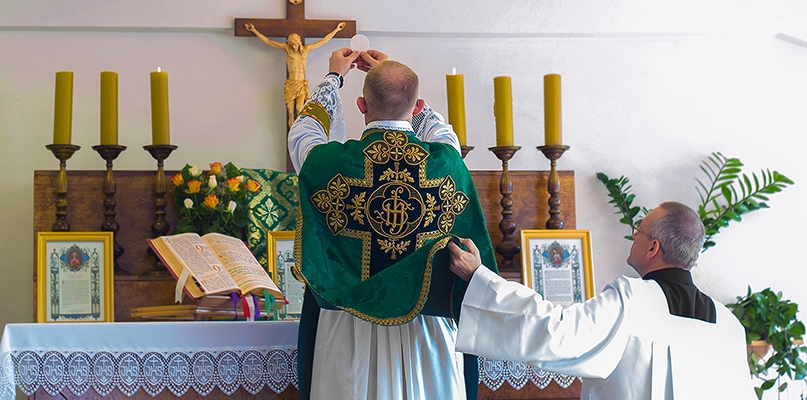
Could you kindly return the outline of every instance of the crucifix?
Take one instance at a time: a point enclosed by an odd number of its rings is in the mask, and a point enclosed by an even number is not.
[[[234,25],[235,36],[256,36],[269,46],[286,51],[287,77],[284,89],[284,100],[287,110],[287,131],[301,110],[304,103],[308,96],[308,82],[305,77],[306,63],[308,51],[323,45],[333,37],[350,38],[356,34],[356,21],[322,20],[310,20],[305,18],[305,7],[304,0],[287,0],[286,19],[262,19],[236,18]],[[304,44],[305,37],[319,37],[324,38],[312,44]],[[286,42],[279,42],[269,39],[269,37],[287,37]],[[287,171],[294,171],[287,153]]]

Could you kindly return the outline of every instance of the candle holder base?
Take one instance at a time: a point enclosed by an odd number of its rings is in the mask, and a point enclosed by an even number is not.
[[[165,220],[167,202],[165,195],[167,191],[167,187],[164,169],[164,160],[168,158],[173,151],[177,149],[177,145],[147,145],[142,147],[150,153],[153,158],[157,161],[157,171],[155,177],[154,194],[155,192],[155,219],[152,225],[152,230],[156,238],[167,234],[170,228],[170,224]],[[153,268],[147,273],[154,274],[167,274],[167,270],[153,251],[149,247],[149,254],[155,258],[155,262]]]
[[[56,207],[56,219],[52,225],[52,230],[58,232],[63,232],[70,231],[70,226],[67,220],[67,204],[68,182],[66,168],[66,161],[71,158],[74,153],[80,149],[80,146],[69,144],[51,144],[46,146],[60,162],[60,166],[55,187],[57,196]]]
[[[559,212],[560,200],[559,196],[560,190],[560,180],[556,165],[557,160],[561,157],[564,152],[571,147],[564,145],[550,145],[548,146],[538,146],[537,149],[543,153],[550,161],[550,174],[548,179],[547,188],[549,195],[548,201],[550,218],[546,223],[546,229],[563,229],[564,222],[559,218],[560,210]]]
[[[461,157],[464,159],[470,151],[474,149],[474,147],[472,146],[461,146]]]
[[[511,196],[513,192],[513,187],[512,180],[509,173],[508,162],[521,147],[519,146],[497,146],[489,148],[502,162],[502,173],[500,181],[500,191],[502,198],[500,203],[502,207],[502,219],[499,224],[499,228],[502,233],[502,241],[494,247],[496,251],[502,256],[502,261],[499,266],[499,270],[511,274],[520,273],[520,268],[513,259],[520,251],[520,243],[513,239],[513,235],[516,230],[516,223],[513,218],[513,213],[512,209],[513,203]]]
[[[124,253],[125,249],[117,240],[118,233],[120,226],[115,219],[116,215],[115,209],[116,205],[116,201],[114,197],[116,193],[116,183],[113,170],[113,162],[127,146],[113,145],[97,145],[92,147],[106,162],[106,174],[104,179],[103,190],[106,197],[104,201],[104,213],[105,219],[101,226],[101,231],[109,231],[113,232],[113,239],[114,259],[115,269],[119,271],[118,260]]]

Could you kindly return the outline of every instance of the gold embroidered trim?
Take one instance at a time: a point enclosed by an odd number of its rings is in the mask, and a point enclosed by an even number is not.
[[[305,115],[310,117],[317,121],[322,127],[325,133],[327,138],[329,138],[330,118],[327,110],[321,105],[313,101],[309,101],[311,102],[306,103],[302,110],[300,111],[300,115]]]
[[[431,281],[432,269],[432,259],[435,253],[446,246],[451,237],[446,237],[435,243],[430,250],[422,282],[421,291],[419,295],[418,300],[414,308],[404,315],[395,317],[380,318],[371,316],[354,309],[346,307],[338,307],[359,318],[380,325],[391,326],[404,324],[412,320],[422,309],[427,299]]]
[[[293,248],[293,253],[294,263],[292,272],[297,274],[307,286],[308,283],[302,272],[302,231],[303,224],[302,207],[297,207],[297,215]]]
[[[371,247],[372,234],[368,231],[359,231],[351,229],[346,229],[341,235],[351,238],[362,240],[361,271],[361,280],[364,281],[370,277],[370,269]]]

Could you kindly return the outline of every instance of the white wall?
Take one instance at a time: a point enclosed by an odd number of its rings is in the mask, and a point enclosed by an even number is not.
[[[493,76],[510,75],[513,82],[515,142],[522,147],[511,162],[511,169],[548,169],[548,162],[534,147],[543,144],[542,74],[559,72],[563,80],[563,138],[571,148],[559,162],[559,169],[576,171],[577,228],[592,230],[596,290],[621,274],[635,274],[624,262],[630,243],[621,238],[630,231],[618,222],[595,172],[630,177],[638,205],[650,207],[668,199],[698,205],[695,178],[704,178],[698,167],[714,150],[745,161],[747,173],[767,168],[782,172],[797,183],[770,200],[771,209],[754,212],[716,237],[718,245],[703,255],[694,276],[703,291],[726,303],[750,286],[757,291],[769,286],[807,308],[807,271],[800,258],[807,220],[801,201],[807,194],[807,173],[800,160],[807,101],[807,7],[803,2],[683,1],[536,1],[532,0],[439,2],[409,1],[308,0],[308,19],[356,19],[359,32],[369,36],[371,45],[412,66],[421,76],[421,94],[436,110],[445,111],[445,75],[454,67],[465,74],[469,145],[477,147],[466,159],[470,169],[500,169],[500,162],[486,149],[494,145]],[[172,142],[180,147],[166,162],[167,169],[179,169],[186,163],[204,165],[213,161],[233,161],[240,167],[284,169],[284,107],[281,94],[285,73],[283,54],[252,38],[232,36],[232,24],[235,17],[285,18],[282,0],[77,1],[13,0],[0,2],[0,149],[7,173],[0,175],[3,204],[0,222],[5,231],[0,248],[6,259],[0,284],[0,324],[31,320],[33,170],[55,170],[59,163],[43,146],[52,142],[54,72],[64,70],[75,71],[73,142],[83,147],[68,163],[68,169],[103,169],[104,163],[91,147],[99,142],[99,73],[105,69],[119,72],[120,143],[129,147],[115,162],[116,169],[155,169],[155,162],[141,147],[150,143],[149,72],[159,67],[169,72]],[[335,39],[309,55],[308,76],[314,85],[326,72],[330,52],[349,43],[347,39]],[[350,72],[343,92],[350,130],[355,138],[361,129],[361,118],[351,105],[360,91],[362,73]]]

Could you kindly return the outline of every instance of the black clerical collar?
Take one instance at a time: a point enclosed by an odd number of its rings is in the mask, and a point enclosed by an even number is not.
[[[645,280],[656,280],[660,279],[666,281],[686,285],[694,285],[690,271],[678,268],[666,268],[647,273],[643,278]]]
[[[699,291],[693,282],[690,271],[677,268],[667,268],[647,273],[643,278],[645,280],[654,280],[660,286],[666,297],[670,314],[688,318],[693,318],[712,323],[716,321],[715,308],[713,300],[706,295]]]

